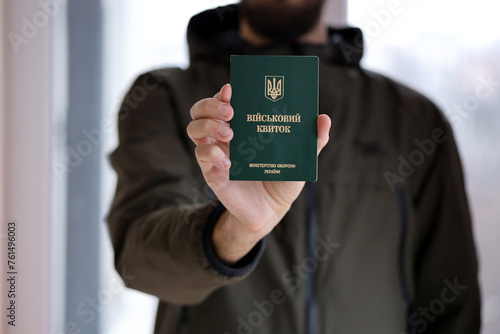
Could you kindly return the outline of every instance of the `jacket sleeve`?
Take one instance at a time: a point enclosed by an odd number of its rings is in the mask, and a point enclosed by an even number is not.
[[[412,199],[417,217],[417,224],[426,226],[420,236],[419,249],[415,257],[416,283],[415,281],[416,304],[409,318],[410,325],[414,326],[417,333],[466,334],[480,333],[480,297],[477,277],[478,267],[473,237],[470,214],[464,186],[463,173],[453,134],[449,124],[440,116],[433,134],[443,133],[439,136],[434,136],[433,140],[437,139],[435,152],[428,155],[428,166],[418,189]]]
[[[119,145],[109,158],[118,176],[116,193],[108,218],[108,226],[115,254],[115,266],[127,286],[157,296],[162,300],[175,305],[187,305],[201,302],[215,289],[240,280],[250,273],[260,258],[264,247],[262,241],[243,259],[231,267],[225,265],[216,257],[212,242],[212,229],[219,216],[224,210],[204,181],[195,159],[192,147],[186,140],[185,129],[181,128],[177,113],[190,110],[176,110],[167,85],[159,82],[156,77],[150,73],[139,77],[126,96],[119,114],[118,126],[119,132]]]

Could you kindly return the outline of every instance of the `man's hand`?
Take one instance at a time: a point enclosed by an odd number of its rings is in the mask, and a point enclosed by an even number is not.
[[[235,263],[248,253],[251,249],[279,223],[299,194],[304,186],[304,182],[278,181],[229,181],[229,172],[231,164],[229,157],[229,143],[233,136],[229,123],[235,113],[230,105],[231,93],[231,86],[227,83],[214,97],[201,100],[194,105],[191,110],[191,116],[193,120],[187,127],[187,133],[196,145],[196,156],[205,179],[207,183],[227,210],[221,216],[215,226],[213,236],[214,243],[217,254],[221,260],[230,265]],[[328,141],[331,122],[327,115],[319,115],[318,120],[318,154]]]

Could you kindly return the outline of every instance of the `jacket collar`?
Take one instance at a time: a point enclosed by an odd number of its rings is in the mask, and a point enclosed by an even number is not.
[[[339,29],[329,27],[329,42],[325,45],[319,45],[290,42],[279,42],[262,47],[255,47],[244,41],[238,35],[239,14],[237,5],[230,5],[205,11],[192,17],[189,23],[187,35],[190,52],[190,58],[191,64],[202,59],[220,62],[229,63],[229,58],[231,54],[239,55],[243,54],[256,55],[314,55],[335,65],[358,67],[363,54],[363,37],[360,29],[350,27]]]

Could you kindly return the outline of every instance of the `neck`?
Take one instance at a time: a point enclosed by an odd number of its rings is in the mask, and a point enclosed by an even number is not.
[[[309,44],[326,44],[328,40],[328,33],[326,28],[324,24],[321,20],[319,20],[312,29],[297,38],[298,42]],[[270,44],[273,40],[267,37],[261,35],[254,31],[251,27],[246,19],[241,18],[239,28],[239,33],[241,38],[247,42],[255,46],[262,46],[268,44]]]

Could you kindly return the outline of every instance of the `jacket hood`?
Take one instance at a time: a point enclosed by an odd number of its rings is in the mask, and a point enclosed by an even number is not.
[[[315,55],[322,59],[337,65],[358,67],[363,54],[363,37],[360,29],[348,27],[340,29],[329,27],[329,42],[325,45],[320,45],[290,42],[278,42],[262,47],[256,47],[242,40],[238,35],[239,17],[238,5],[230,5],[208,10],[200,13],[192,17],[188,26],[187,34],[191,63],[204,59],[212,61],[225,62],[229,63],[230,55],[240,55],[244,54],[255,55]]]

